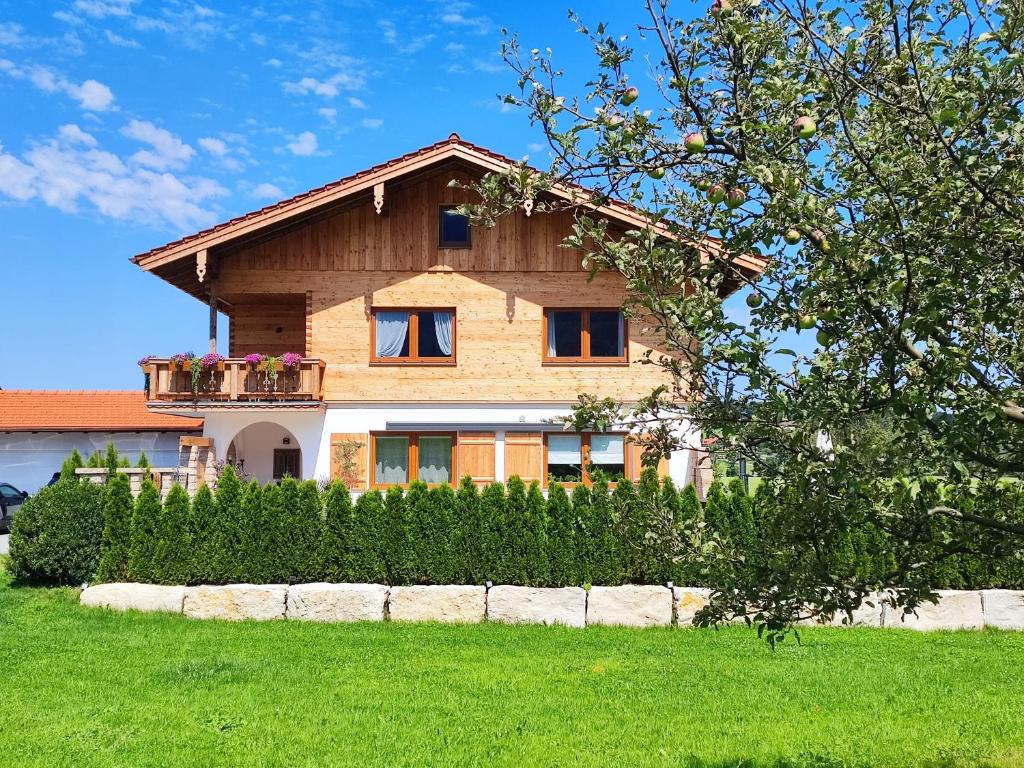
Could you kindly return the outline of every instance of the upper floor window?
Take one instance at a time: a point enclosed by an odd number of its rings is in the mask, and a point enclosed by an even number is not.
[[[459,213],[455,206],[441,206],[439,213],[439,247],[446,248],[468,248],[471,244],[470,223],[468,217]]]
[[[545,443],[545,475],[548,480],[564,484],[583,483],[589,485],[599,477],[603,477],[608,483],[615,483],[627,476],[625,435],[616,433],[547,433]]]
[[[547,309],[544,313],[544,361],[549,362],[626,362],[626,323],[622,312],[617,309]]]
[[[372,362],[430,364],[455,364],[455,309],[376,309],[372,310],[371,336]]]

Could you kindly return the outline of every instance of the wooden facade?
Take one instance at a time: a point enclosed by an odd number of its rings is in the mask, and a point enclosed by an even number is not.
[[[548,308],[619,307],[625,298],[623,277],[605,272],[591,280],[578,252],[559,246],[571,225],[571,214],[515,214],[502,218],[493,229],[474,231],[472,248],[440,249],[437,240],[437,221],[441,205],[466,200],[469,192],[447,186],[453,175],[468,184],[469,174],[449,170],[435,173],[391,194],[386,215],[376,214],[371,200],[221,258],[218,269],[218,291],[235,300],[231,339],[232,354],[278,350],[283,337],[298,351],[326,361],[324,395],[328,402],[573,402],[586,391],[626,400],[639,399],[667,380],[661,367],[639,363],[649,349],[658,354],[658,339],[637,322],[628,323],[628,362],[545,362],[544,310]],[[372,313],[374,309],[454,307],[457,347],[454,363],[405,365],[389,362],[386,374],[373,359]],[[300,350],[300,331],[309,325],[309,347]],[[308,315],[299,316],[298,308],[308,292]]]

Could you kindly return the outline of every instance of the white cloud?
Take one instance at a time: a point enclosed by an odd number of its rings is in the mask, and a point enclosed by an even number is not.
[[[82,144],[89,147],[95,147],[98,143],[94,136],[84,131],[77,124],[68,124],[61,126],[58,130],[58,136],[69,144]]]
[[[360,90],[365,83],[365,77],[359,72],[338,72],[325,80],[320,80],[316,78],[307,76],[296,82],[284,82],[283,87],[286,92],[300,95],[315,94],[329,99],[337,97],[342,90]]]
[[[73,98],[79,101],[81,108],[92,111],[105,111],[109,109],[114,100],[114,95],[110,88],[104,84],[93,79],[89,79],[78,85],[66,84],[65,90]]]
[[[404,39],[400,36],[397,28],[394,22],[389,20],[379,20],[378,25],[382,31],[385,41],[397,49],[400,53],[411,54],[420,50],[430,43],[434,38],[435,34],[427,34],[409,37]]]
[[[465,45],[458,43],[454,42],[450,42],[445,45],[444,51],[450,54],[458,54],[462,53],[465,49]]]
[[[531,152],[538,152],[542,151],[545,147],[545,145],[538,143],[531,143],[527,145],[527,149]]]
[[[294,155],[301,156],[308,156],[314,154],[318,148],[318,143],[316,135],[310,131],[304,131],[294,138],[296,139],[288,144],[287,147]]]
[[[0,46],[7,46],[12,47],[20,45],[22,40],[23,27],[19,24],[11,22],[0,23]]]
[[[156,126],[148,121],[133,120],[120,130],[124,136],[148,145],[152,148],[137,151],[131,158],[134,163],[158,170],[184,167],[190,162],[195,153],[193,148],[185,143],[165,129]]]
[[[220,139],[212,137],[201,137],[197,142],[202,148],[211,154],[220,157],[225,156],[229,151],[226,143]]]
[[[324,107],[317,110],[318,114],[330,123],[334,123],[336,118],[337,112],[335,108]]]
[[[133,48],[139,48],[140,44],[135,40],[123,37],[109,30],[105,30],[105,35],[108,41],[112,44],[120,47]]]
[[[363,110],[368,109],[367,105],[361,99],[354,97],[349,97],[348,100],[349,105],[353,108]]]
[[[382,126],[384,121],[378,118],[367,118],[360,121],[360,126],[371,129],[376,129]]]
[[[450,2],[445,7],[445,11],[440,18],[443,23],[452,26],[464,27],[477,34],[484,34],[490,31],[493,26],[492,21],[486,16],[466,15],[473,7],[471,3],[465,2]]]
[[[254,44],[260,46],[266,45],[267,40],[265,35],[254,32],[250,34],[250,41]]]
[[[282,61],[276,58],[270,58],[265,63],[266,65],[275,68],[280,68],[282,65]]]
[[[75,0],[71,7],[76,11],[92,18],[100,19],[108,17],[123,17],[132,15],[132,8],[139,0]]]
[[[267,199],[280,200],[285,197],[284,192],[277,186],[271,183],[264,182],[254,186],[249,193],[251,197],[258,199]]]
[[[69,213],[77,212],[83,204],[91,204],[101,215],[116,219],[172,225],[181,232],[212,223],[218,215],[206,207],[210,200],[226,194],[226,190],[211,179],[200,177],[178,177],[171,173],[154,171],[137,163],[133,157],[125,160],[98,147],[95,138],[72,124],[60,127],[57,136],[32,146],[19,158],[0,147],[0,195],[20,201],[41,200],[47,205]]]
[[[110,88],[101,82],[91,79],[85,80],[80,84],[76,84],[47,68],[40,66],[32,66],[27,69],[20,67],[13,62],[3,59],[0,63],[0,70],[15,79],[27,78],[38,88],[48,93],[63,93],[78,101],[82,108],[91,111],[105,111],[111,108],[115,98]]]

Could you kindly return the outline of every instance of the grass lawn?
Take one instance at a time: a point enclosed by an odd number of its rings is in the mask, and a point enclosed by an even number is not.
[[[7,651],[0,676],[0,764],[14,766],[464,766],[806,766],[885,766],[1024,765],[1024,634],[989,632],[918,634],[906,631],[816,629],[773,652],[744,627],[719,631],[374,624],[334,625],[199,622],[172,616],[121,614],[79,607],[75,590],[13,589],[0,579],[0,633]]]

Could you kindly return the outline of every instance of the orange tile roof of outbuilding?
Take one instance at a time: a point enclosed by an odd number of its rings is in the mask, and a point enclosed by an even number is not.
[[[145,394],[140,391],[68,391],[46,390],[0,390],[0,432],[43,431],[200,431],[204,422],[199,419],[147,411]]]

